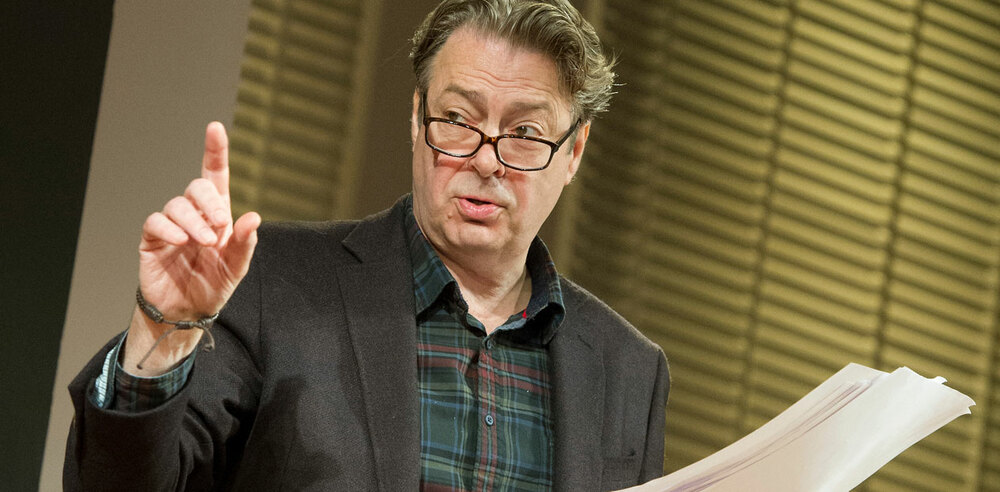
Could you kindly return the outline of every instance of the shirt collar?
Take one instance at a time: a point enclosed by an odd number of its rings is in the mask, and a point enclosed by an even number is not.
[[[447,290],[458,291],[457,283],[420,229],[413,213],[412,196],[406,199],[405,227],[413,271],[415,299],[415,312],[418,317],[432,305]],[[532,292],[527,309],[521,314],[529,320],[544,312],[551,311],[552,322],[547,324],[546,333],[541,337],[546,344],[551,338],[555,329],[564,317],[565,311],[560,281],[549,251],[542,240],[536,236],[529,247],[526,264],[532,283]]]

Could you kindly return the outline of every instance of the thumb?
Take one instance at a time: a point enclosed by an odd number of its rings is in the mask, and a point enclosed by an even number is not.
[[[237,273],[240,279],[245,275],[257,243],[257,230],[261,223],[261,217],[255,212],[248,212],[240,217],[234,224],[233,233],[226,247],[225,260],[231,272]]]

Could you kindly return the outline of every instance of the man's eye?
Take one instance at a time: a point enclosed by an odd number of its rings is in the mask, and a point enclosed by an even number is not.
[[[524,125],[519,126],[515,127],[512,133],[518,136],[525,136],[538,137],[541,133],[535,128],[530,126]]]
[[[452,121],[460,122],[464,122],[464,118],[458,113],[454,111],[448,111],[446,112],[445,113],[445,118]]]

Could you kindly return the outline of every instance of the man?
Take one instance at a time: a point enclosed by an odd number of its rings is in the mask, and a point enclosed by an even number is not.
[[[129,331],[107,344],[70,386],[77,413],[68,443],[64,482],[67,489],[442,490],[608,490],[638,484],[662,474],[664,409],[669,382],[664,353],[593,296],[557,275],[537,232],[580,164],[594,114],[607,106],[613,75],[592,29],[566,1],[446,0],[429,15],[414,37],[413,60],[417,83],[412,106],[413,192],[384,213],[354,223],[264,225],[254,212],[231,222],[228,193],[227,139],[221,124],[208,125],[202,176],[143,224],[139,292]],[[215,349],[197,355],[199,343]]]

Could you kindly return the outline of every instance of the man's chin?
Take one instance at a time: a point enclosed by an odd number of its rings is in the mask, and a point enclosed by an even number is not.
[[[448,235],[453,246],[464,252],[486,252],[502,250],[509,240],[509,235],[499,230],[499,225],[495,223],[491,224],[471,221],[465,221],[454,228]]]

